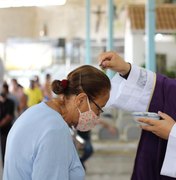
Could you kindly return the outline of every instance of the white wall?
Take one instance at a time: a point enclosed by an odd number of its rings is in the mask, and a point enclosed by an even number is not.
[[[128,33],[125,37],[125,46],[127,43],[127,46],[125,48],[125,57],[128,62],[128,59],[132,59],[134,64],[141,66],[145,61],[145,44],[144,35],[140,33],[139,34],[135,34]],[[156,42],[155,45],[156,53],[162,54],[166,54],[167,60],[167,68],[172,68],[172,66],[176,66],[176,39],[173,39],[175,38],[171,36],[168,38],[167,36],[166,39],[156,40],[154,41]]]
[[[35,27],[35,20],[36,12],[35,8],[7,8],[5,9],[0,9],[0,41],[2,42],[6,40],[7,38],[12,37],[34,37],[35,35],[34,28],[32,27]]]
[[[144,41],[143,34],[133,34],[133,37],[131,31],[129,30],[127,30],[125,36],[125,60],[131,63],[133,63],[140,66],[144,63],[144,58],[145,46]]]
[[[38,8],[36,7],[26,8],[22,7],[18,8],[12,8],[0,9],[0,43],[11,37],[22,37],[35,38],[39,37],[39,33],[43,28],[44,24],[46,24],[48,32],[48,37],[55,38],[61,37],[70,38],[76,37],[85,38],[86,34],[86,5],[84,0],[67,0],[66,5],[62,6],[58,6],[42,7]],[[100,40],[107,37],[107,28],[108,12],[107,8],[108,2],[107,0],[95,0],[91,2],[91,37],[91,38]],[[115,0],[114,3],[117,7],[118,18],[114,20],[114,37],[118,38],[124,36],[124,27],[126,15],[124,8],[126,3]],[[105,13],[101,13],[99,30],[97,33],[95,30],[97,20],[97,16],[95,12],[100,4],[101,10]],[[139,0],[134,1],[139,2]]]
[[[132,63],[134,62],[133,51],[133,37],[131,33],[130,26],[130,24],[129,19],[126,24],[125,32],[125,36],[124,40],[125,38],[124,49],[124,59],[128,62]]]
[[[85,33],[85,14],[83,6],[82,8],[79,4],[73,5],[75,4],[71,5],[68,4],[67,6],[67,10],[66,12],[65,6],[57,7],[42,8],[38,8],[37,12],[36,25],[36,34],[39,35],[39,33],[43,26],[43,24],[47,24],[48,36],[52,38],[66,37],[70,38],[75,37],[84,37]]]
[[[53,38],[65,37],[69,39],[74,37],[85,38],[86,34],[86,8],[85,1],[79,0],[68,0],[66,5],[62,6],[38,7],[39,8],[34,7],[28,8],[23,7],[17,8],[12,8],[0,9],[0,42],[2,42],[9,38],[14,37],[19,37],[38,38],[40,31],[43,29],[44,23],[47,27],[48,37]],[[107,4],[106,0],[97,0],[93,3],[91,3],[91,37],[96,39],[97,38],[105,38],[107,35]],[[97,20],[97,16],[94,12],[99,4],[101,5],[101,11],[105,12],[101,15],[99,31],[95,33],[95,27]],[[115,30],[114,34],[119,35],[119,31]]]
[[[141,33],[137,34],[134,34],[132,40],[133,38],[133,45],[132,47],[133,51],[133,55],[134,63],[137,65],[142,66],[144,64],[145,60],[145,46],[144,35]]]
[[[168,68],[172,68],[172,66],[176,67],[176,40],[172,39],[169,41],[163,41],[165,42],[161,41],[156,43],[156,51],[157,53],[166,54],[167,62],[167,66]]]

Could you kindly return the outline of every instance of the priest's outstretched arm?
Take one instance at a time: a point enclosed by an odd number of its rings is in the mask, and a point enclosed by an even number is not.
[[[156,83],[156,74],[143,68],[133,65],[130,64],[124,61],[117,53],[113,52],[106,52],[101,54],[99,58],[100,66],[105,69],[109,69],[108,68],[117,72],[116,74],[111,81],[112,88],[111,91],[110,98],[106,106],[109,107],[109,106],[119,108],[130,111],[148,111],[149,106],[154,90]]]
[[[164,76],[134,65],[131,65],[127,62],[115,52],[103,52],[99,57],[99,62],[101,67],[105,69],[110,69],[115,71],[118,73],[111,80],[112,87],[109,101],[106,105],[107,108],[111,106],[119,108],[130,111],[143,111],[156,112],[161,111],[167,114],[174,119],[176,119],[176,80],[168,78]],[[131,179],[134,180],[141,179],[146,180],[150,177],[154,177],[163,176],[168,176],[167,180],[173,179],[171,177],[176,177],[176,157],[175,153],[176,145],[176,126],[174,122],[172,125],[172,130],[170,131],[168,144],[167,141],[161,138],[156,138],[154,134],[148,134],[149,132],[143,130],[139,144],[134,167],[133,174]],[[157,171],[153,172],[152,167],[155,167],[158,166]],[[147,163],[151,170],[145,170]],[[145,152],[151,152],[150,157],[153,157],[148,159],[148,154]],[[156,161],[156,164],[152,163]],[[156,157],[156,152],[158,153]],[[142,156],[144,160],[141,159]],[[167,151],[165,152],[166,147]],[[150,147],[148,146],[150,143]]]

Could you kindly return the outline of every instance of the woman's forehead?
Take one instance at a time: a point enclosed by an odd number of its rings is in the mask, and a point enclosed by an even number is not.
[[[105,104],[103,105],[105,105],[108,100],[110,96],[110,91],[109,93],[108,91],[98,96],[96,99],[97,102],[102,103],[101,105]]]

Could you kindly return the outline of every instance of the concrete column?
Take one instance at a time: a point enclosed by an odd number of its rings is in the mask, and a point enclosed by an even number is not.
[[[91,31],[90,28],[91,30],[90,25],[90,13],[91,15],[90,6],[90,0],[86,0],[86,38],[85,47],[86,53],[85,64],[91,64],[91,46],[90,33]]]
[[[146,58],[146,68],[152,71],[156,72],[156,65],[155,48],[155,0],[147,0],[146,9],[146,41]]]
[[[107,46],[107,51],[112,51],[114,50],[113,41],[113,33],[114,35],[113,29],[114,13],[114,7],[113,0],[107,0],[108,2],[108,31]],[[112,78],[114,76],[115,72],[110,70],[107,70],[107,74],[109,78]]]

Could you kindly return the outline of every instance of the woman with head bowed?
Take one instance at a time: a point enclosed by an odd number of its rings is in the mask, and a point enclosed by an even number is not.
[[[94,127],[99,121],[99,116],[102,111],[102,108],[106,103],[109,98],[109,94],[111,86],[108,77],[103,72],[92,66],[84,65],[72,71],[65,80],[54,80],[52,83],[52,90],[58,96],[49,101],[40,103],[29,108],[18,118],[10,131],[7,141],[5,160],[5,164],[3,176],[3,180],[50,180],[83,180],[85,173],[78,156],[73,142],[69,127],[73,126],[80,131],[88,131]]]

